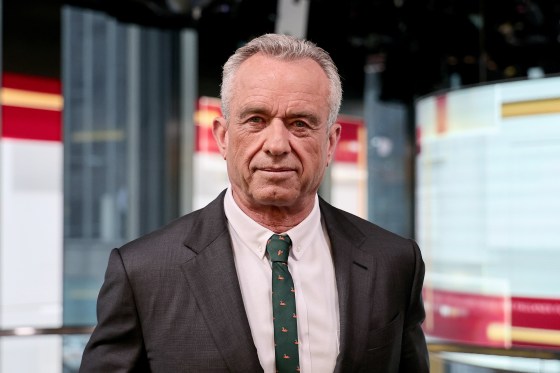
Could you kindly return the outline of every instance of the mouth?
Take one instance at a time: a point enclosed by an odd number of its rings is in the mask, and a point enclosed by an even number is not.
[[[283,167],[266,167],[258,169],[258,171],[269,172],[274,173],[293,172],[291,171],[295,172],[295,170],[291,168]]]
[[[295,169],[287,167],[264,167],[260,168],[257,168],[255,171],[266,177],[271,178],[287,178],[293,175],[296,171]]]

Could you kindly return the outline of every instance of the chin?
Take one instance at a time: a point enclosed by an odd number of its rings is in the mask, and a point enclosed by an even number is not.
[[[281,189],[273,188],[273,190],[266,190],[268,189],[258,191],[253,194],[253,198],[256,203],[262,205],[283,207],[292,206],[297,202],[299,195],[292,190],[285,190]]]

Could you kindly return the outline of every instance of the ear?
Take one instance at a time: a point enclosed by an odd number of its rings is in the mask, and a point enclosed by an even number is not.
[[[226,159],[227,147],[228,143],[227,130],[227,121],[222,117],[216,117],[213,122],[213,135],[223,159]]]
[[[335,123],[329,128],[328,137],[328,141],[327,166],[330,164],[334,156],[335,151],[341,134],[341,126],[339,123]]]

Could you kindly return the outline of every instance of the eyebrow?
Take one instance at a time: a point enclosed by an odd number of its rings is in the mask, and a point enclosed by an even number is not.
[[[240,112],[238,116],[239,118],[243,118],[249,115],[256,114],[264,115],[266,116],[270,115],[268,110],[264,108],[260,107],[247,107]]]
[[[287,115],[286,118],[289,119],[299,118],[303,118],[309,121],[312,125],[319,126],[320,122],[319,118],[315,115],[311,113],[307,112],[292,112]],[[244,118],[250,115],[257,114],[265,116],[270,116],[269,110],[265,108],[261,107],[254,107],[250,106],[242,110],[239,114],[238,118]]]

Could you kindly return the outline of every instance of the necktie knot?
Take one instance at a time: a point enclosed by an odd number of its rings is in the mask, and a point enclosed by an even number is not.
[[[290,249],[292,245],[291,240],[288,235],[281,235],[273,234],[267,242],[266,248],[269,255],[270,260],[273,262],[280,262],[287,263]]]

